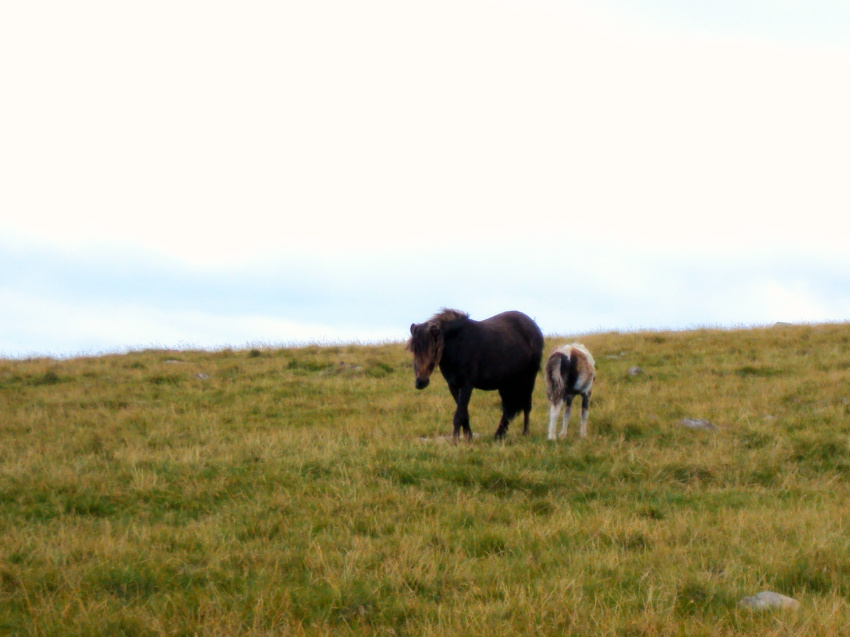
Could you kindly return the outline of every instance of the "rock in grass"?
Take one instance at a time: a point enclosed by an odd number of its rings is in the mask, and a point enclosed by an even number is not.
[[[680,421],[679,424],[681,426],[693,429],[710,430],[714,430],[719,428],[709,421],[702,419],[693,419],[687,418]]]
[[[644,370],[638,366],[633,366],[627,370],[627,374],[630,376],[636,376],[641,374],[644,373]]]
[[[774,608],[795,609],[799,607],[799,602],[794,599],[775,592],[768,591],[764,591],[756,595],[743,598],[737,605],[754,610],[764,610]]]

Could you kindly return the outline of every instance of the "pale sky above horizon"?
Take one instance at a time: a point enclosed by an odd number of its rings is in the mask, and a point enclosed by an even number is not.
[[[151,2],[140,5],[87,1],[6,3],[0,12],[0,356],[71,355],[150,347],[214,347],[405,339],[408,327],[448,305],[480,318],[514,308],[533,316],[547,334],[849,320],[850,311],[850,6],[828,0],[674,2],[670,0],[385,2]]]

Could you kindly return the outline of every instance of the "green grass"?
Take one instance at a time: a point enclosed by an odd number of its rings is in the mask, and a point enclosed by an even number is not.
[[[599,363],[587,439],[577,440],[577,413],[566,441],[546,441],[547,410],[542,375],[536,386],[531,435],[523,437],[516,421],[502,444],[491,440],[500,414],[496,393],[475,392],[470,408],[475,441],[457,445],[448,442],[454,405],[439,374],[425,392],[414,390],[410,358],[401,344],[209,352],[146,352],[68,360],[0,361],[0,635],[518,635],[847,635],[850,582],[850,324],[726,331],[591,334],[582,338]],[[767,588],[799,599],[800,610],[756,614],[737,608],[737,601]],[[709,419],[719,427],[716,431],[693,431],[676,425],[685,417]],[[636,364],[644,374],[626,374]]]

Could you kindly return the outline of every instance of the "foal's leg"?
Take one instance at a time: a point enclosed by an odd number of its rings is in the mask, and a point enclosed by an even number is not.
[[[583,394],[582,397],[581,426],[580,424],[580,437],[584,438],[586,435],[586,430],[589,411],[590,393],[589,391],[587,394]]]
[[[574,396],[568,394],[565,398],[565,409],[563,415],[563,423],[562,428],[559,435],[562,438],[566,438],[567,434],[568,424],[571,414],[571,407],[574,397]]]
[[[548,430],[548,440],[556,440],[556,426],[558,417],[564,402],[550,403],[549,423]]]

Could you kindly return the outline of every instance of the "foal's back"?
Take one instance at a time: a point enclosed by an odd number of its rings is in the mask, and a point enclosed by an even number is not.
[[[591,390],[593,381],[595,377],[595,362],[590,352],[581,343],[573,343],[554,348],[547,362],[545,374],[550,401],[562,399],[565,393],[576,395],[585,394]]]

